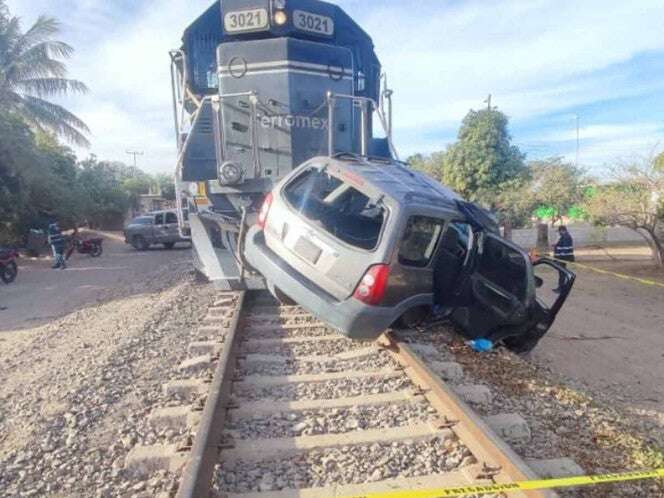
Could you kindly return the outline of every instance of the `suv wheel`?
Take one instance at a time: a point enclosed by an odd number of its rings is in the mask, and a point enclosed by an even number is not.
[[[139,235],[137,235],[132,238],[132,245],[135,249],[140,251],[144,251],[148,249],[149,245],[143,236]]]
[[[268,289],[274,298],[282,305],[290,306],[298,304],[288,296],[281,291],[280,289],[270,282],[266,282]]]
[[[425,323],[431,316],[431,306],[417,306],[406,311],[393,325],[394,328],[398,330],[403,330],[412,329]]]

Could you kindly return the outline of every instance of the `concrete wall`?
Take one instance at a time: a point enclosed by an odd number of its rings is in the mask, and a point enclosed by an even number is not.
[[[575,246],[579,247],[581,246],[611,244],[623,244],[645,243],[645,240],[637,233],[627,228],[621,227],[598,227],[587,224],[573,224],[567,226],[574,240]],[[525,248],[530,248],[535,247],[537,238],[537,230],[535,228],[521,229],[514,230],[512,240],[516,243]],[[555,243],[558,238],[557,227],[549,227],[549,240],[551,244]]]

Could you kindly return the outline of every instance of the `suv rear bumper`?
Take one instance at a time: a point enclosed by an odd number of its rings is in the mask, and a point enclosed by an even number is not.
[[[351,297],[342,301],[337,300],[315,284],[304,277],[270,249],[266,244],[263,231],[255,225],[249,231],[246,238],[245,256],[249,264],[264,276],[269,285],[274,285],[304,308],[342,333],[352,339],[373,340],[388,328],[400,315],[400,309],[367,305]]]

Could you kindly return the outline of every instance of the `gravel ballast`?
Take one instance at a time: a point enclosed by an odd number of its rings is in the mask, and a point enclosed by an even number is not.
[[[255,375],[302,375],[348,371],[373,371],[385,369],[396,369],[398,365],[387,352],[379,351],[379,352],[362,357],[346,360],[320,361],[309,361],[303,362],[295,359],[287,363],[275,362],[250,362],[240,361],[239,369],[236,369],[238,376]]]
[[[306,326],[294,328],[284,328],[279,325],[271,324],[260,325],[260,324],[248,325],[245,335],[245,338],[250,340],[255,339],[282,339],[325,336],[337,333],[332,329],[324,326]]]
[[[240,401],[249,401],[266,400],[285,401],[331,399],[337,398],[358,396],[366,394],[378,394],[397,391],[412,387],[410,380],[404,376],[383,379],[379,377],[356,378],[321,382],[314,382],[287,384],[274,386],[237,386],[232,395]]]
[[[276,345],[270,342],[264,343],[259,341],[246,343],[241,347],[242,353],[272,354],[289,357],[333,355],[341,353],[367,348],[367,344],[362,342],[353,341],[340,337],[339,339],[331,340],[317,340],[295,343],[289,343]]]
[[[511,445],[522,458],[545,459],[565,457],[573,459],[588,474],[605,474],[657,468],[664,468],[664,418],[650,417],[637,417],[634,413],[621,410],[615,402],[615,393],[592,393],[582,384],[556,374],[549,368],[539,366],[503,348],[480,354],[471,350],[450,326],[438,326],[425,333],[419,332],[420,341],[435,345],[443,354],[450,355],[464,367],[464,383],[478,383],[490,386],[494,399],[489,407],[475,407],[484,415],[506,412],[518,413],[528,422],[532,435],[531,441]],[[664,482],[660,480],[645,480],[572,489],[556,490],[561,497],[605,498],[664,497]]]
[[[271,460],[252,463],[239,461],[219,466],[216,472],[216,487],[218,491],[234,492],[267,491],[289,488],[302,488],[321,487],[350,484],[359,484],[399,477],[412,477],[451,471],[475,462],[466,448],[455,441],[434,437],[423,441],[408,441],[351,446],[309,452],[281,460]]]
[[[0,402],[2,413],[0,420],[0,495],[10,497],[29,496],[104,497],[124,496],[151,497],[174,488],[176,477],[160,471],[144,479],[128,475],[123,470],[126,455],[135,445],[181,441],[184,435],[182,430],[154,430],[146,420],[153,409],[168,404],[161,386],[186,355],[187,343],[214,297],[213,289],[195,285],[191,277],[166,270],[160,279],[155,277],[152,291],[90,307],[28,332],[25,340],[18,341],[3,351],[3,358],[9,359],[0,366]]]
[[[358,430],[398,427],[434,420],[437,412],[427,402],[407,402],[388,405],[366,406],[359,406],[348,408],[338,408],[326,410],[310,410],[299,412],[276,413],[269,416],[256,415],[252,417],[233,420],[225,427],[241,439],[254,438],[278,438],[325,434],[338,434]]]

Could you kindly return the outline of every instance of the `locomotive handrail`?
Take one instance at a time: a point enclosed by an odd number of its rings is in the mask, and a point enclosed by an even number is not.
[[[262,172],[260,161],[260,156],[258,150],[258,142],[256,128],[258,94],[254,91],[249,91],[245,92],[240,92],[216,95],[215,98],[219,103],[226,99],[244,97],[249,97],[250,105],[250,132],[252,159],[254,170],[254,176],[258,177]],[[225,154],[224,147],[224,139],[215,135],[215,141],[218,140],[219,162],[220,166],[224,161]],[[219,113],[223,112],[220,105],[219,107],[218,116],[221,117]],[[220,120],[220,130],[222,120]]]
[[[378,102],[370,97],[356,96],[344,94],[338,94],[328,91],[326,95],[328,107],[328,117],[329,121],[328,132],[328,156],[332,157],[334,154],[334,104],[336,99],[343,99],[361,103],[361,111],[362,115],[361,120],[362,124],[360,132],[361,134],[361,155],[367,157],[367,141],[368,131],[367,104],[371,105],[373,109],[376,113],[386,134],[387,141],[391,152],[395,159],[400,159],[392,141],[391,130]],[[387,97],[391,100],[391,93]]]

